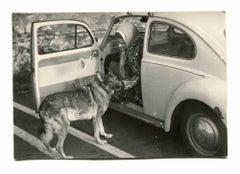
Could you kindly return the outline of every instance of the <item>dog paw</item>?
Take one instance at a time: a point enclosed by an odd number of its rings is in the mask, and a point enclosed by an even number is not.
[[[75,157],[71,156],[66,156],[63,158],[68,159],[73,159]]]
[[[108,134],[104,132],[105,133],[102,133],[100,134],[106,138],[112,138],[113,136],[113,134]]]
[[[107,144],[107,141],[105,140],[98,140],[98,143],[102,145],[105,144]]]
[[[105,134],[105,137],[108,138],[112,138],[113,136],[113,134]]]
[[[51,152],[56,152],[56,148],[51,148],[53,147],[47,149]]]

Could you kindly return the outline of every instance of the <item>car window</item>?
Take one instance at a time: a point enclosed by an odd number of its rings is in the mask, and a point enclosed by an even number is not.
[[[40,54],[44,54],[63,51],[68,50],[85,47],[90,46],[93,44],[93,40],[90,34],[87,29],[82,26],[74,24],[59,24],[55,25],[51,25],[40,27],[37,32],[37,36],[38,52]]]
[[[187,59],[191,59],[191,58],[195,57],[195,46],[193,42],[193,41],[188,34],[182,30],[174,26],[166,24],[166,23],[155,22],[150,25],[150,34],[148,44],[148,51],[155,54],[162,55],[166,55],[170,57],[175,57]]]
[[[92,45],[93,43],[92,37],[91,36],[87,29],[82,26],[78,25],[77,28],[77,40],[76,47],[79,48],[87,47]]]

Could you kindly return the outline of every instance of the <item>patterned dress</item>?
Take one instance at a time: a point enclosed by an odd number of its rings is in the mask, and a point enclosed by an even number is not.
[[[139,89],[140,89],[141,85],[140,84],[140,78],[141,62],[143,46],[143,39],[139,37],[138,37],[135,42],[134,42],[125,50],[126,60],[126,69],[128,69],[127,74],[125,79],[120,79],[122,83],[122,86],[118,89],[116,89],[114,95],[112,96],[112,100],[115,102],[124,102],[128,100],[131,96],[135,95],[136,90]]]

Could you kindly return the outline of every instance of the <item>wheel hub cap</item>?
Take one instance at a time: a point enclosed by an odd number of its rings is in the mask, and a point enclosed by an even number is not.
[[[200,150],[205,153],[207,153],[211,154],[217,151],[219,144],[219,135],[217,127],[215,125],[212,120],[206,117],[198,117],[192,120],[191,129],[191,134],[193,142],[198,148]]]

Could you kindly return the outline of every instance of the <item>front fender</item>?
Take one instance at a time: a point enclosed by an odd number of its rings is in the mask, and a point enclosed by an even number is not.
[[[170,129],[171,119],[175,108],[183,101],[191,99],[199,101],[206,104],[207,105],[212,109],[216,109],[221,112],[222,117],[221,117],[225,125],[226,125],[226,82],[222,80],[215,78],[204,77],[185,82],[179,86],[178,87],[175,91],[171,97],[169,102],[168,107],[166,114],[164,128],[167,133]]]

